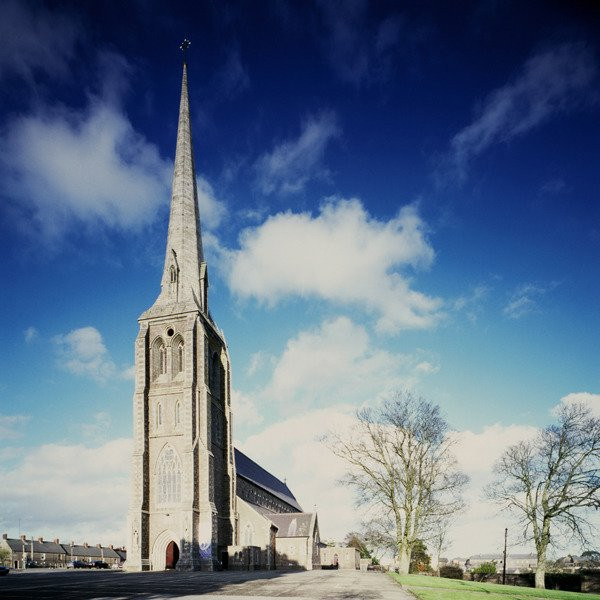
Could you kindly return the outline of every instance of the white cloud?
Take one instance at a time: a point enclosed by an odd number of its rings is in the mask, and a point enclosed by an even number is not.
[[[341,541],[349,531],[359,529],[363,511],[355,507],[353,490],[337,483],[347,469],[345,462],[334,456],[318,439],[332,428],[341,433],[349,431],[354,420],[353,408],[346,405],[335,405],[324,409],[305,410],[270,426],[259,433],[251,436],[236,445],[262,466],[281,479],[285,479],[305,511],[312,511],[317,504],[322,537]],[[497,506],[482,500],[482,487],[491,480],[493,463],[509,445],[534,436],[538,430],[528,426],[495,424],[484,428],[481,432],[464,431],[453,434],[456,440],[455,454],[462,469],[472,477],[465,494],[469,505],[456,520],[450,533],[451,546],[446,554],[467,556],[479,552],[497,551],[503,541],[504,526],[510,525],[510,541],[512,549],[522,546],[521,531],[515,528],[513,519],[507,514],[498,515]]]
[[[56,335],[53,339],[57,349],[59,360],[59,365],[64,369],[77,375],[89,376],[101,382],[118,375],[123,378],[130,378],[133,373],[132,368],[128,367],[120,373],[111,358],[104,343],[101,333],[91,325],[73,330],[67,334]]]
[[[473,322],[477,321],[483,309],[482,305],[484,300],[488,295],[490,291],[490,287],[486,285],[477,285],[470,290],[470,292],[455,299],[452,304],[453,309],[458,312],[463,312],[470,321]]]
[[[558,409],[562,406],[569,406],[575,404],[582,404],[588,407],[593,416],[600,419],[600,394],[596,394],[587,392],[578,392],[574,393],[571,393],[561,398],[559,404],[552,409],[551,414],[557,415]]]
[[[327,172],[321,164],[327,146],[331,140],[339,136],[340,132],[335,114],[331,112],[323,112],[317,116],[308,118],[303,124],[300,136],[296,139],[283,142],[276,146],[272,151],[261,156],[255,163],[255,168],[257,175],[257,183],[261,191],[265,194],[277,193],[282,194],[296,193],[302,191],[310,180],[326,176]]]
[[[262,369],[269,364],[273,364],[275,357],[266,353],[262,351],[258,351],[251,354],[246,372],[247,376],[253,376]]]
[[[359,512],[354,507],[353,493],[350,489],[336,485],[336,481],[345,473],[345,464],[325,447],[318,438],[334,426],[341,431],[352,423],[351,411],[348,407],[338,406],[319,410],[297,412],[293,417],[270,426],[258,434],[249,437],[241,444],[236,442],[237,446],[250,457],[279,478],[286,480],[288,485],[305,511],[312,512],[316,504],[318,511],[321,537],[342,540],[346,533],[356,528],[360,519]]]
[[[24,331],[24,335],[25,341],[26,343],[30,343],[39,337],[39,332],[35,327],[31,326]]]
[[[275,366],[271,380],[261,393],[261,397],[270,399],[293,409],[329,403],[338,404],[342,402],[356,406],[381,396],[393,390],[414,385],[416,373],[423,374],[418,358],[406,355],[392,353],[372,347],[367,330],[344,316],[323,322],[318,329],[302,331],[294,338],[289,340],[283,353]]]
[[[205,177],[197,176],[197,188],[198,202],[202,227],[211,230],[216,229],[220,224],[227,212],[225,204],[216,198],[213,187]]]
[[[576,44],[564,44],[535,55],[526,62],[516,78],[488,95],[473,122],[456,134],[451,140],[448,161],[452,172],[460,180],[465,180],[471,161],[494,144],[507,142],[530,131],[556,114],[570,110],[580,105],[584,94],[590,86],[596,74],[596,66],[592,55],[584,46]]]
[[[257,431],[256,426],[265,420],[270,423],[281,415],[321,408],[333,404],[358,407],[384,398],[396,390],[415,388],[424,378],[434,375],[439,369],[425,351],[420,350],[412,354],[399,354],[375,347],[366,329],[344,316],[326,320],[317,327],[301,331],[288,341],[281,355],[277,357],[267,354],[257,354],[256,362],[262,364],[258,374],[258,366],[249,376],[256,374],[261,381],[266,376],[268,380],[250,391],[234,391],[233,406],[236,437],[242,438]]]
[[[122,370],[120,375],[122,379],[131,381],[135,380],[135,365],[130,365],[132,366],[126,367]]]
[[[124,58],[106,52],[101,57],[103,97],[90,97],[86,108],[76,111],[61,107],[39,106],[33,114],[16,117],[7,124],[5,137],[0,141],[0,161],[3,172],[3,191],[26,214],[31,214],[37,230],[46,238],[58,238],[68,227],[78,224],[123,229],[139,229],[153,221],[159,207],[167,201],[171,164],[160,157],[157,147],[136,131],[119,105],[118,99],[124,88],[122,70],[128,66]]]
[[[232,98],[240,94],[250,87],[250,79],[248,74],[241,61],[239,50],[232,49],[229,54],[225,65],[221,68],[216,77],[215,82],[216,93],[221,96],[227,98]]]
[[[441,317],[441,300],[413,290],[408,279],[399,272],[401,267],[426,268],[433,262],[434,252],[426,237],[426,226],[413,205],[402,207],[394,218],[388,221],[377,220],[368,214],[359,200],[333,200],[323,205],[315,218],[307,213],[279,213],[258,226],[245,229],[240,236],[240,250],[226,252],[222,261],[226,266],[229,286],[239,297],[252,297],[272,305],[287,297],[319,298],[339,304],[357,306],[378,316],[377,327],[380,332],[394,333],[401,329],[434,327]]]
[[[263,416],[257,405],[254,397],[232,388],[232,404],[235,408],[234,417],[234,429],[236,432],[246,430],[262,423],[263,421]]]
[[[323,38],[323,49],[327,59],[340,79],[357,87],[364,83],[387,80],[391,75],[396,52],[403,33],[405,41],[408,33],[402,31],[402,19],[397,16],[392,16],[380,21],[374,21],[367,15],[369,6],[364,0],[353,0],[344,3],[342,11],[336,3],[323,0],[317,4],[321,11],[326,32]]]
[[[112,421],[110,414],[106,412],[101,411],[94,414],[91,423],[79,423],[74,425],[73,429],[77,431],[86,440],[95,443],[106,441],[107,435],[109,433]]]
[[[129,499],[129,469],[132,446],[130,439],[115,439],[93,449],[83,445],[49,444],[22,451],[20,461],[13,467],[8,468],[0,466],[0,503],[3,507],[0,523],[4,531],[14,528],[19,519],[23,518],[22,528],[36,536],[43,536],[50,539],[58,537],[67,543],[72,540],[94,544],[123,544],[125,540],[125,524]]]
[[[543,286],[538,284],[526,283],[517,287],[511,295],[507,304],[503,309],[503,314],[507,317],[513,319],[518,319],[532,313],[536,312],[540,309],[539,304],[539,299],[543,296],[550,290],[556,287],[557,283],[552,283],[547,286]]]
[[[428,361],[422,361],[416,365],[415,370],[420,373],[428,374],[432,374],[438,372],[440,368],[439,365],[435,365]]]
[[[5,440],[13,440],[23,436],[22,427],[29,421],[31,417],[27,415],[4,415],[0,414],[0,441]]]
[[[9,0],[4,0],[0,5],[0,66],[0,78],[11,72],[16,74],[32,84],[36,73],[41,72],[54,77],[67,75],[69,61],[73,56],[76,43],[81,36],[81,30],[76,21],[66,13],[57,11],[50,12],[41,4],[34,4]]]
[[[450,535],[452,542],[451,555],[467,557],[478,552],[494,552],[499,550],[503,541],[504,528],[508,526],[510,533],[510,544],[514,552],[516,548],[531,550],[522,540],[522,530],[516,527],[514,518],[511,514],[499,511],[498,506],[483,499],[483,488],[492,481],[494,464],[507,447],[520,441],[534,437],[538,431],[536,427],[513,424],[507,426],[498,424],[486,426],[479,433],[467,430],[454,433],[455,444],[454,451],[460,467],[472,478],[464,494],[467,506],[455,522]]]

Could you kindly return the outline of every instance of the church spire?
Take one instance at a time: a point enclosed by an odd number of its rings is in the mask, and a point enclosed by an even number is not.
[[[186,50],[190,43],[186,39],[181,47],[184,55],[182,85],[171,200],[166,253],[160,294],[155,305],[162,305],[191,302],[203,311],[207,312],[206,299],[207,279],[202,244],[192,140],[188,91]]]

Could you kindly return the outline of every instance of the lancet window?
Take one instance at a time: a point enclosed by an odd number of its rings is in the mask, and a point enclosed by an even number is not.
[[[167,352],[166,347],[162,339],[158,338],[153,345],[153,361],[152,359],[153,367],[152,371],[154,379],[158,376],[167,372]]]
[[[175,405],[175,410],[174,419],[175,425],[176,427],[180,425],[181,415],[181,408],[180,403],[178,400]]]
[[[172,343],[172,372],[174,377],[179,373],[183,372],[184,364],[184,343],[182,337],[176,337]]]
[[[175,450],[170,446],[166,446],[161,453],[157,463],[157,504],[160,506],[178,503],[181,501],[181,462]]]

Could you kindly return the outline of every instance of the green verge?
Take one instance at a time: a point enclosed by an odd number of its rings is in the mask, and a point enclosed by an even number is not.
[[[600,600],[600,595],[576,592],[568,592],[557,590],[540,590],[533,588],[474,582],[418,575],[407,575],[403,576],[393,573],[388,574],[404,587],[409,589],[414,595],[422,600],[483,600],[530,600],[534,598],[565,600]]]

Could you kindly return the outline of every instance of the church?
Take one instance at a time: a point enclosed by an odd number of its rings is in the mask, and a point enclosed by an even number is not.
[[[305,513],[286,484],[268,472],[232,445],[231,367],[224,335],[213,320],[209,308],[209,277],[203,251],[192,140],[187,77],[187,64],[184,60],[175,160],[165,258],[160,291],[154,304],[139,316],[139,332],[135,342],[135,388],[133,400],[133,425],[132,486],[128,519],[127,571],[175,569],[183,570],[303,568],[311,569],[319,565],[319,531],[316,513]]]

